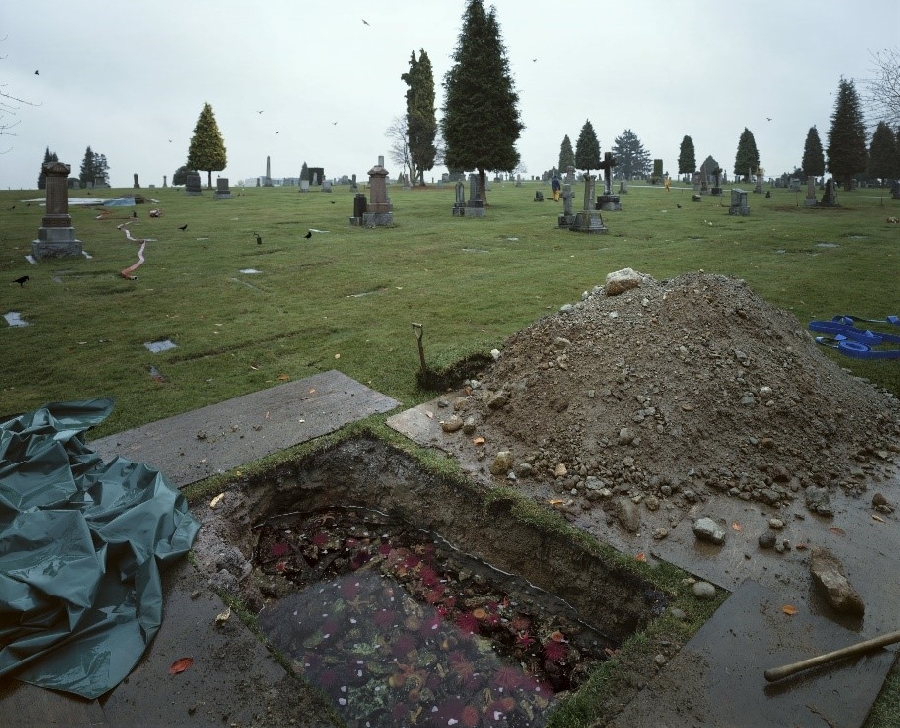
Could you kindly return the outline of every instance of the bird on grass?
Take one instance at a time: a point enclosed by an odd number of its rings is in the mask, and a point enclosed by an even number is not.
[[[186,224],[184,225],[179,227],[180,230],[184,231],[187,229],[188,225]]]
[[[15,204],[13,205],[9,208],[7,209],[11,210],[14,210],[16,206]]]
[[[312,232],[310,231],[308,231],[304,238],[309,239],[312,237]]]
[[[330,201],[331,204],[336,204],[336,201]]]
[[[20,287],[24,286],[25,282],[29,280],[31,276],[25,275],[13,280],[13,282],[21,284],[20,285]]]
[[[681,207],[682,207],[680,203],[676,203],[677,208],[681,209]]]
[[[257,233],[254,233],[254,234],[256,238],[256,242],[259,246],[260,245],[262,244],[262,240],[261,236]]]
[[[133,218],[137,218],[138,216],[138,212],[137,214],[136,210],[132,212],[132,216]]]

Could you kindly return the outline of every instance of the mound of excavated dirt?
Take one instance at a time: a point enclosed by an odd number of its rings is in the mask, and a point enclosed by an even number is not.
[[[511,336],[496,362],[471,384],[471,396],[456,406],[489,442],[512,453],[513,473],[592,500],[611,491],[668,498],[683,506],[714,491],[778,506],[828,486],[857,494],[892,473],[900,446],[900,405],[897,398],[848,373],[829,358],[793,315],[774,308],[752,292],[743,280],[698,272],[663,281],[636,273],[640,285],[615,296],[599,285],[579,301]]]

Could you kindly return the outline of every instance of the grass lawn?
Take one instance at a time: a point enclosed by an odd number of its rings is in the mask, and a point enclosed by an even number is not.
[[[413,323],[422,323],[426,361],[435,369],[499,345],[508,336],[603,281],[608,272],[627,266],[661,279],[698,269],[746,278],[752,289],[776,306],[793,311],[801,323],[842,313],[875,318],[900,313],[900,226],[885,222],[900,210],[900,203],[878,189],[839,193],[839,209],[806,209],[800,193],[772,189],[772,198],[750,194],[751,216],[728,216],[729,195],[692,202],[690,189],[630,185],[623,211],[603,214],[610,233],[589,236],[555,228],[563,203],[533,201],[535,190],[550,186],[493,183],[484,219],[452,218],[453,188],[390,189],[396,227],[369,229],[349,226],[353,198],[346,187],[300,195],[297,188],[235,188],[231,200],[214,200],[211,190],[196,198],[172,188],[139,191],[159,202],[115,208],[107,219],[97,220],[97,209],[69,205],[75,231],[90,257],[30,263],[25,258],[41,224],[42,206],[22,201],[43,196],[38,192],[0,192],[0,272],[9,280],[0,287],[0,313],[17,312],[30,326],[13,328],[0,321],[4,354],[0,382],[0,415],[26,411],[49,401],[111,396],[118,402],[114,414],[92,433],[93,438],[332,368],[411,406],[429,396],[415,387],[419,363]],[[836,355],[844,366],[900,395],[900,367],[896,361],[867,362]],[[132,220],[132,209],[140,216],[128,225],[134,238],[150,237],[135,281],[127,281],[118,272],[137,262],[137,248],[116,225]],[[152,354],[143,343],[168,339],[178,347]],[[133,194],[135,190],[107,190],[108,196]],[[23,287],[11,281],[26,274],[32,278]],[[163,217],[149,218],[152,207],[162,208]],[[310,228],[327,231],[303,237]]]
[[[187,197],[181,189],[139,190],[159,202],[115,208],[107,219],[96,219],[98,210],[70,204],[70,216],[88,257],[30,264],[25,258],[41,224],[42,206],[24,201],[44,196],[38,191],[0,191],[0,316],[15,311],[30,325],[12,328],[0,317],[0,419],[53,401],[112,396],[118,404],[112,416],[91,432],[91,439],[333,368],[410,406],[434,396],[415,386],[419,361],[413,322],[424,326],[423,343],[428,366],[437,370],[502,345],[505,338],[604,281],[608,273],[626,266],[661,279],[700,269],[746,279],[752,289],[775,306],[792,311],[801,324],[842,314],[882,319],[900,313],[900,226],[885,220],[900,213],[900,203],[881,190],[838,191],[839,209],[804,208],[804,194],[772,189],[772,198],[750,194],[750,217],[728,216],[729,195],[692,202],[690,187],[663,188],[631,184],[621,212],[603,213],[609,233],[589,236],[555,228],[563,204],[551,202],[549,185],[493,183],[484,219],[452,218],[453,188],[390,189],[396,227],[369,229],[349,226],[353,198],[347,187],[301,195],[297,188],[232,188],[233,200],[214,200],[210,189],[200,197]],[[828,350],[845,368],[900,396],[900,361],[849,359]],[[889,725],[897,717],[900,679],[893,673],[869,725]],[[127,221],[134,238],[150,238],[134,282],[118,273],[137,262],[138,247],[116,226]],[[143,344],[168,339],[177,347],[153,354]],[[135,193],[125,189],[96,191],[110,197]],[[542,189],[548,201],[533,202],[536,189]],[[31,277],[23,287],[12,281],[23,274]],[[162,208],[163,217],[149,218],[153,207]]]

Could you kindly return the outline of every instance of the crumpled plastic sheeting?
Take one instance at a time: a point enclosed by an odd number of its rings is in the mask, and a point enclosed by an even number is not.
[[[0,424],[0,672],[32,684],[95,698],[112,689],[129,674],[160,627],[162,616],[161,566],[188,553],[200,525],[188,511],[186,499],[159,471],[118,458],[107,464],[85,444],[83,432],[107,418],[114,406],[111,398],[49,404]]]

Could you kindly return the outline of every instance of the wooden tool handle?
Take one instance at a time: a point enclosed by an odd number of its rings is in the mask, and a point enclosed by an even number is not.
[[[769,669],[764,672],[765,679],[770,682],[784,678],[806,669],[838,660],[863,654],[869,651],[895,643],[900,642],[900,631],[895,631],[819,656],[778,667]]]

